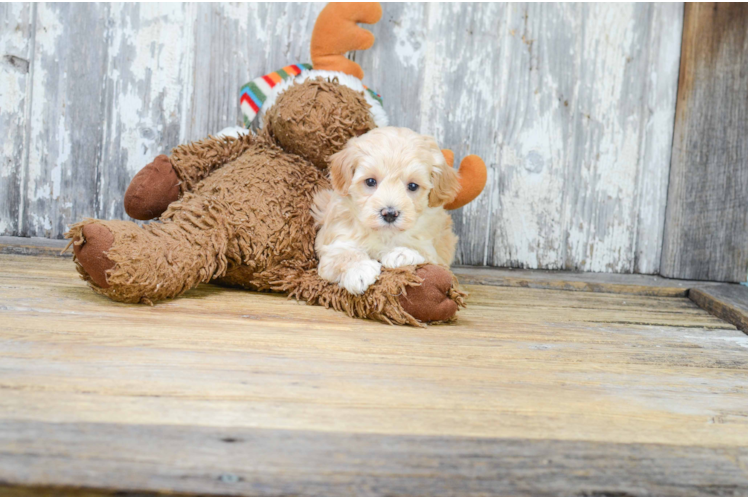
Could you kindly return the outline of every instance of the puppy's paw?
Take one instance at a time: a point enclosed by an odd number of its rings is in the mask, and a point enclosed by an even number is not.
[[[346,290],[355,295],[360,295],[364,293],[370,285],[374,283],[380,274],[381,266],[376,260],[366,260],[352,265],[341,277],[340,283]]]
[[[421,264],[425,262],[425,258],[417,251],[404,247],[395,247],[395,248],[383,256],[381,261],[383,266],[389,268],[396,268],[405,266]]]

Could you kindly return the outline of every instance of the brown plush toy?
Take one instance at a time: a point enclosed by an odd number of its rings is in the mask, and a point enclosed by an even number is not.
[[[170,156],[160,155],[133,178],[125,197],[126,212],[136,220],[161,219],[142,226],[131,222],[88,219],[73,225],[65,236],[71,239],[78,271],[94,290],[118,301],[150,303],[177,296],[199,284],[209,282],[248,289],[283,292],[301,300],[346,312],[349,316],[417,326],[427,322],[452,320],[465,301],[450,270],[434,265],[382,270],[380,277],[363,295],[356,296],[318,276],[314,244],[316,230],[310,209],[315,192],[330,188],[326,158],[340,150],[349,139],[382,124],[382,118],[373,109],[371,96],[358,79],[325,64],[326,71],[313,70],[276,85],[260,115],[262,126],[256,134],[248,132],[237,137],[213,137],[175,148]],[[315,27],[312,45],[313,63],[317,66],[316,56],[328,56],[371,45],[373,38],[354,36],[346,42],[330,34],[357,34],[356,21],[376,22],[381,14],[379,4],[330,4],[323,10]],[[466,203],[479,194],[485,181],[485,167],[478,157],[468,157],[461,166],[463,189],[453,205]],[[348,61],[343,69],[350,73],[361,69]],[[451,152],[444,152],[451,165]]]

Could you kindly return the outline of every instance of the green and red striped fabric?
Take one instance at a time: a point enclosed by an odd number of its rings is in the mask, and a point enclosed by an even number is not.
[[[259,112],[274,87],[280,83],[290,78],[293,78],[306,71],[313,69],[311,64],[304,63],[297,63],[285,67],[272,73],[259,77],[244,85],[240,91],[240,104],[243,116],[244,125],[248,128]],[[378,93],[364,86],[366,90],[371,96],[375,100],[382,104],[382,98]]]

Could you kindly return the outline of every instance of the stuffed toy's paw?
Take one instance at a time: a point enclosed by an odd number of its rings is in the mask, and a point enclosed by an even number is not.
[[[177,200],[180,195],[180,181],[167,155],[160,155],[151,163],[138,172],[132,180],[125,194],[124,205],[126,213],[136,220],[149,220],[159,217],[171,203]]]
[[[77,241],[73,241],[73,249],[78,263],[88,274],[93,282],[98,286],[105,289],[109,287],[106,277],[106,272],[114,267],[115,264],[106,256],[114,241],[114,237],[111,231],[106,227],[100,224],[92,223],[94,224],[86,224],[82,229],[82,237]]]
[[[422,322],[437,322],[448,321],[455,317],[459,306],[463,305],[462,300],[465,294],[452,290],[453,285],[452,274],[444,268],[432,264],[428,264],[417,269],[416,273],[423,281],[420,286],[406,286],[406,294],[400,296],[400,304],[410,315]]]

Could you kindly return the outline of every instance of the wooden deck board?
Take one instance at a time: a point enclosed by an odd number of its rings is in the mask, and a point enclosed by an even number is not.
[[[289,301],[281,296],[201,286],[179,299],[152,306],[118,304],[94,293],[77,277],[70,260],[1,255],[0,270],[0,484],[21,488],[82,487],[112,491],[171,491],[193,493],[318,494],[518,493],[747,494],[748,486],[748,336],[682,297],[660,297],[468,285],[470,304],[456,323],[419,329],[351,319],[333,311]]]
[[[655,275],[607,273],[515,269],[463,266],[455,266],[454,271],[462,283],[512,287],[591,292],[670,297],[686,297],[690,288],[719,285],[722,283],[714,282],[671,279]]]
[[[689,289],[689,296],[690,299],[705,310],[718,317],[727,321],[748,333],[748,287],[729,284],[718,284],[720,285],[705,286]]]

